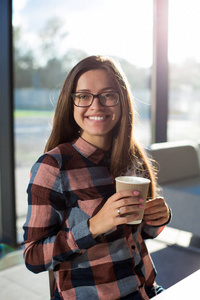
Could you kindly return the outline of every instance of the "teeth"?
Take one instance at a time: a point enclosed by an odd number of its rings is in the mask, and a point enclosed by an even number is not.
[[[94,120],[101,120],[105,119],[105,117],[101,117],[93,116],[95,117],[91,116],[90,115],[89,119]]]

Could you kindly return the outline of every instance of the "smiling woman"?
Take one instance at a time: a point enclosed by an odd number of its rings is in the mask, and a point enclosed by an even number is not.
[[[153,0],[112,0],[100,1],[96,0],[74,1],[57,0],[56,5],[54,0],[33,1],[29,0],[13,0],[14,52],[15,87],[14,94],[15,108],[17,112],[15,119],[15,145],[16,173],[27,172],[26,168],[33,164],[36,158],[43,150],[48,135],[52,112],[56,103],[62,82],[73,65],[88,55],[99,54],[109,55],[116,58],[121,64],[131,85],[140,120],[135,123],[135,135],[143,145],[148,146],[151,142],[151,81],[153,21]],[[170,66],[169,79],[170,83],[168,129],[168,139],[173,140],[190,138],[196,141],[200,135],[199,111],[200,83],[199,58],[200,52],[198,40],[199,32],[199,0],[194,0],[169,0],[169,58]],[[26,210],[23,204],[26,198],[24,182],[18,184],[17,179],[16,194],[17,199],[18,233],[18,241],[22,240],[21,224],[23,223]],[[31,110],[41,110],[30,117]],[[30,128],[31,135],[27,136],[27,132],[23,128]],[[186,57],[194,60],[186,62]],[[27,119],[24,115],[28,108]],[[34,129],[40,127],[40,131]]]
[[[126,77],[113,59],[102,56],[89,56],[78,63],[69,73],[64,82],[56,107],[52,131],[43,154],[31,168],[31,178],[27,189],[29,206],[26,221],[24,225],[24,255],[27,268],[34,273],[50,270],[54,271],[56,283],[54,286],[53,299],[106,299],[149,299],[164,290],[157,286],[155,280],[156,273],[149,254],[144,242],[144,238],[154,238],[162,231],[171,218],[170,210],[163,197],[157,195],[156,183],[154,171],[144,150],[136,141],[133,136],[134,118],[134,111],[131,91]],[[132,175],[143,176],[147,178],[150,185],[147,192],[147,204],[138,190],[123,190],[116,193],[115,178],[127,170],[132,170]],[[75,105],[71,98],[81,94],[83,98],[90,95],[89,99],[93,100],[85,106],[81,100]],[[144,209],[144,215],[140,225],[129,227],[129,223],[138,219],[139,215],[138,209]]]

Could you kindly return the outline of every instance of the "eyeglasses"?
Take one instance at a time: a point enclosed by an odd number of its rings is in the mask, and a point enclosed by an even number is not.
[[[80,107],[88,107],[92,104],[95,97],[97,97],[99,100],[101,105],[107,107],[111,107],[116,106],[119,102],[119,92],[109,91],[107,92],[103,92],[99,94],[96,95],[91,93],[85,92],[79,92],[71,94],[73,101],[75,106]]]

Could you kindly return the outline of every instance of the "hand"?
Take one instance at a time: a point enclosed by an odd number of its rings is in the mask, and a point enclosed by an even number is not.
[[[164,224],[168,221],[170,216],[170,212],[168,207],[163,197],[157,197],[157,198],[147,201],[146,204],[143,220],[149,225],[156,226],[160,226]]]
[[[110,230],[116,226],[121,224],[125,224],[129,222],[137,219],[140,215],[135,211],[143,207],[144,200],[139,197],[139,191],[120,191],[111,196],[106,202],[99,212],[93,217],[89,221],[89,228],[91,233],[94,238]],[[120,216],[118,213],[118,209],[120,209]],[[124,216],[128,213],[132,215]]]

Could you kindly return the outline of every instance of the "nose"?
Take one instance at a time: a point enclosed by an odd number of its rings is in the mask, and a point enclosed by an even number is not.
[[[101,104],[98,96],[94,96],[93,101],[90,107],[90,108],[95,109],[103,108],[103,106]]]

